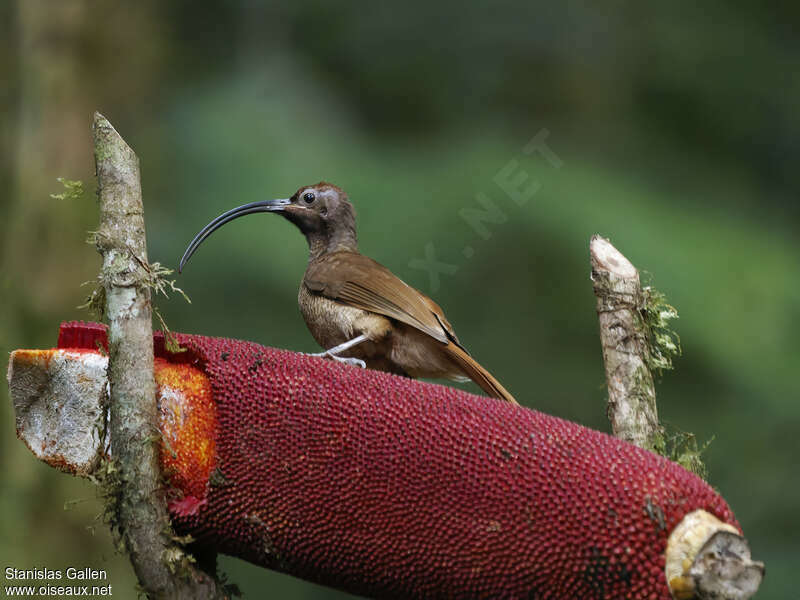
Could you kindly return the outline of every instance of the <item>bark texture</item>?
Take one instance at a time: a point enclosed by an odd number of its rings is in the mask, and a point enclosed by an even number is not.
[[[648,347],[644,321],[642,317],[643,296],[638,270],[609,241],[599,236],[593,236],[590,244],[591,276],[596,297],[602,348],[609,396],[608,403],[608,414],[614,436],[649,450],[661,449],[663,445],[663,433],[658,420],[655,390],[652,375],[647,365]]]
[[[138,158],[107,120],[95,112],[93,127],[96,169],[100,210],[100,226],[96,234],[97,248],[103,257],[102,278],[105,295],[105,312],[109,327],[110,438],[120,479],[114,512],[123,541],[143,590],[152,598],[220,598],[213,578],[193,568],[182,551],[173,540],[158,467],[159,436],[154,377],[150,287],[152,282],[147,260],[143,207]]]

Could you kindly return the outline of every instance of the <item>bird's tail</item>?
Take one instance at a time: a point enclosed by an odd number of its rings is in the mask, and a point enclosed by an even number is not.
[[[491,397],[503,399],[514,404],[518,404],[514,397],[505,389],[501,383],[476,361],[464,350],[454,343],[450,342],[446,347],[446,350],[449,355],[465,374]]]

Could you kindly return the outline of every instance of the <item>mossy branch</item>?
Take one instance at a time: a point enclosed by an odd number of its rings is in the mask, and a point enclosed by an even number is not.
[[[658,420],[655,391],[652,374],[648,367],[649,355],[646,324],[642,316],[641,309],[643,296],[638,271],[608,240],[595,235],[590,242],[591,276],[597,301],[597,309],[600,326],[600,334],[609,395],[608,404],[608,414],[614,435],[643,448],[660,452],[664,450],[663,432]]]
[[[142,278],[142,283],[150,288],[151,294],[156,296],[160,294],[169,299],[169,292],[179,293],[188,304],[192,301],[182,288],[176,286],[176,280],[167,278],[175,271],[163,266],[158,262],[148,263],[143,261],[136,255],[131,247],[126,245],[126,249],[129,253],[131,259],[137,262],[144,269],[146,277]],[[103,320],[105,316],[106,301],[105,290],[108,284],[105,272],[101,272],[94,280],[84,282],[82,286],[92,286],[85,302],[77,307],[81,309],[86,309],[96,320]],[[174,353],[186,351],[179,344],[169,328],[159,309],[153,304],[152,311],[165,335],[165,345],[167,350]],[[98,231],[90,231],[87,240],[89,244],[100,247],[102,233]]]
[[[596,297],[603,356],[609,395],[607,411],[614,435],[638,446],[663,455],[703,478],[708,475],[700,456],[709,443],[699,447],[694,434],[676,430],[667,433],[658,418],[653,373],[673,369],[672,359],[681,354],[680,338],[671,328],[671,321],[678,317],[677,309],[667,303],[665,295],[651,286],[642,288],[638,269],[607,240],[599,236],[593,236],[590,243],[591,277]]]
[[[166,292],[168,284],[163,283],[164,269],[148,263],[138,159],[135,154],[103,116],[95,112],[93,127],[100,213],[100,227],[92,237],[104,260],[99,279],[103,293],[92,294],[90,304],[99,309],[101,304],[109,326],[110,439],[114,452],[114,476],[107,486],[110,519],[129,555],[143,591],[151,598],[224,598],[225,594],[213,578],[194,567],[191,559],[175,541],[166,507],[158,459],[158,419],[153,372],[151,289]]]

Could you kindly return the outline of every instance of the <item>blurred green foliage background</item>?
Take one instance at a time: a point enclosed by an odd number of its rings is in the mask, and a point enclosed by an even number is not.
[[[662,420],[712,443],[705,455],[712,482],[731,504],[768,575],[757,598],[798,598],[793,578],[800,561],[798,446],[800,427],[800,264],[800,168],[800,43],[793,28],[800,14],[797,3],[548,3],[527,1],[366,3],[203,1],[6,0],[0,3],[0,197],[2,238],[0,264],[0,346],[4,355],[16,348],[52,347],[60,320],[88,318],[78,307],[99,267],[99,256],[83,241],[96,224],[90,121],[94,109],[105,113],[141,158],[150,258],[173,267],[193,234],[221,211],[252,200],[289,196],[299,186],[326,179],[346,188],[359,214],[361,249],[440,302],[470,351],[526,405],[606,431],[604,379],[588,262],[588,239],[594,232],[608,236],[677,306],[684,355],[657,386]],[[229,225],[204,244],[178,282],[193,300],[157,300],[172,330],[236,337],[303,351],[317,351],[296,307],[296,291],[306,262],[306,243],[288,222],[261,214]],[[16,439],[6,386],[0,399],[0,567],[106,567],[117,598],[133,598],[135,581],[124,557],[114,554],[92,486],[40,465]],[[343,598],[348,596],[225,558],[221,566],[250,598]],[[527,204],[519,206],[500,190],[494,178],[511,161],[541,187]],[[491,197],[504,216],[480,235],[459,213],[478,206],[479,191]],[[426,271],[413,267],[428,247],[452,270],[435,290]],[[546,128],[548,145],[564,164],[556,169],[539,154],[523,154],[525,143]],[[50,198],[63,190],[56,177],[84,180],[88,191],[82,200]]]

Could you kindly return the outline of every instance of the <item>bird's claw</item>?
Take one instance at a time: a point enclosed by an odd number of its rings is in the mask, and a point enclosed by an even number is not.
[[[366,369],[366,365],[365,361],[357,358],[347,357],[342,357],[327,351],[325,352],[315,353],[311,353],[310,356],[318,357],[323,358],[329,358],[342,363]]]
[[[348,357],[340,357],[336,355],[331,354],[330,357],[339,362],[353,366],[359,367],[366,370],[366,364],[364,360],[356,358]]]

